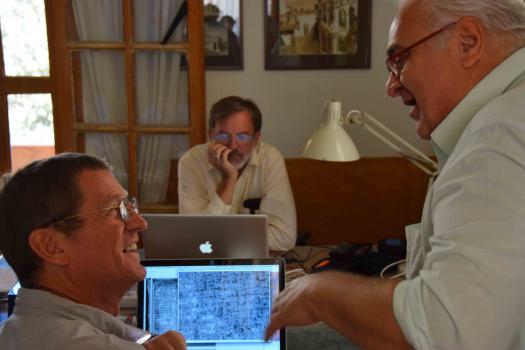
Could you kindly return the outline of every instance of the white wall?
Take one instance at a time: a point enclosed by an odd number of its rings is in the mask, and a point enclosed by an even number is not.
[[[264,41],[263,0],[243,0],[244,71],[206,71],[206,99],[208,112],[213,103],[224,96],[235,95],[251,98],[257,103],[263,114],[263,140],[278,147],[286,158],[299,157],[304,144],[313,131],[321,124],[323,117],[323,101],[327,99],[342,100],[343,110],[358,109],[369,113],[385,124],[408,141],[430,155],[431,151],[428,143],[420,141],[415,133],[414,124],[408,115],[410,109],[403,105],[400,99],[393,99],[387,96],[384,89],[387,76],[385,64],[385,52],[388,36],[388,30],[397,6],[395,1],[387,0],[373,0],[372,19],[372,56],[371,69],[326,70],[264,71]],[[348,130],[362,156],[376,156],[395,155],[393,151],[371,135],[357,126],[348,126]]]

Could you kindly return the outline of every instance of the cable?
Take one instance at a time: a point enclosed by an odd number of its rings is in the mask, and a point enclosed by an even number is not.
[[[402,272],[400,273],[389,277],[389,279],[392,279],[405,276],[406,273],[404,272]]]
[[[381,279],[385,279],[385,277],[384,275],[387,270],[393,267],[403,263],[406,262],[406,259],[401,259],[385,266],[381,271],[379,275]],[[405,274],[405,272],[402,272],[395,275],[393,276],[398,277],[401,276]],[[391,277],[393,278],[395,277]]]
[[[308,274],[301,268],[299,268],[297,269],[290,270],[285,272],[285,276],[286,282],[289,282],[293,280],[294,279],[305,276]],[[293,275],[297,275],[298,276],[293,276]]]

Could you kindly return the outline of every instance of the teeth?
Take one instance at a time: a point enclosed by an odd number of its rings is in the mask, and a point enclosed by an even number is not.
[[[129,245],[124,251],[125,252],[133,251],[137,249],[137,244],[135,243],[133,243]]]

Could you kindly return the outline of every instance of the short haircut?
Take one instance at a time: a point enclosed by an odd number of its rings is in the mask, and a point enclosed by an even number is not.
[[[245,111],[250,114],[252,123],[256,132],[260,132],[262,125],[262,115],[256,104],[251,100],[236,96],[231,96],[220,99],[213,105],[210,111],[210,116],[208,126],[210,130],[214,128],[216,124],[226,119],[237,112]]]
[[[425,5],[431,12],[435,29],[450,22],[465,16],[470,16],[478,19],[482,22],[489,32],[500,35],[505,34],[512,36],[517,47],[525,46],[525,0],[520,0],[425,0]]]
[[[53,225],[62,232],[69,234],[81,226],[81,221],[73,220],[65,222],[54,222],[63,218],[77,213],[82,204],[83,197],[77,182],[78,175],[85,170],[109,170],[108,165],[103,161],[90,155],[75,153],[64,153],[48,158],[35,161],[18,171],[6,184],[0,193],[0,251],[15,272],[22,286],[30,288],[37,288],[38,278],[38,271],[42,264],[40,257],[30,248],[28,240],[31,232],[36,229]]]

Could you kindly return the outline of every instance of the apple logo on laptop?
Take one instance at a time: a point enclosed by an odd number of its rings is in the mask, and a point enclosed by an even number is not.
[[[211,245],[209,241],[204,242],[206,243],[200,244],[199,248],[202,253],[205,254],[211,254],[213,250],[212,247],[212,243]]]

